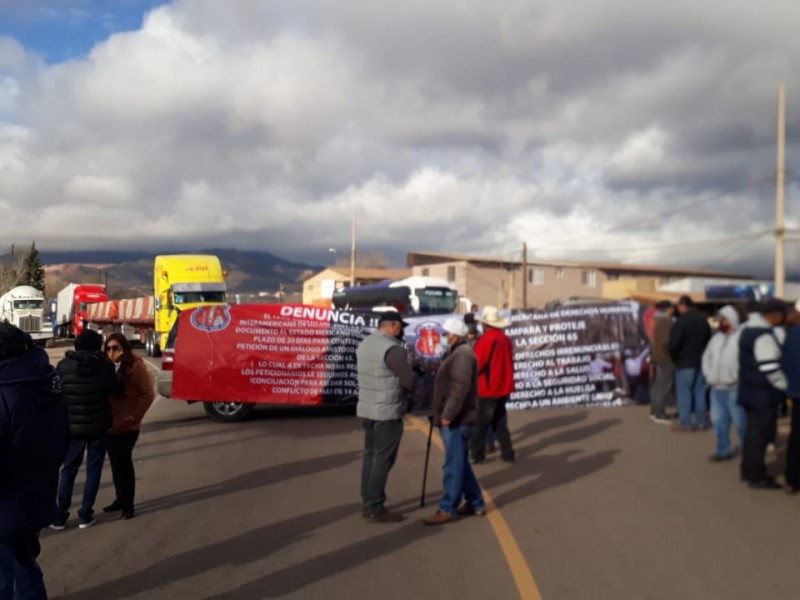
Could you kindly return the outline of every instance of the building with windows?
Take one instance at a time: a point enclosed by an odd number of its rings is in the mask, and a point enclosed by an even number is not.
[[[618,299],[625,296],[628,290],[656,290],[659,286],[688,277],[702,277],[712,279],[752,279],[745,275],[697,269],[656,265],[637,265],[603,262],[556,261],[533,259],[529,260],[524,274],[522,261],[434,252],[408,252],[407,265],[415,276],[440,277],[454,284],[462,295],[466,296],[480,307],[492,305],[502,308],[523,308],[523,285],[527,290],[527,307],[542,308],[552,301],[571,299]]]
[[[350,285],[350,267],[329,267],[303,281],[303,291],[302,300],[303,304],[312,304],[326,306],[330,306],[334,290]],[[400,279],[408,277],[413,273],[409,269],[355,268],[356,285],[375,283],[389,279]]]

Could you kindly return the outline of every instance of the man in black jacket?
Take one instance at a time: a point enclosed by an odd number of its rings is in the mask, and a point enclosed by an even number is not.
[[[52,521],[59,466],[62,462],[69,442],[67,407],[46,352],[34,345],[27,334],[8,324],[0,323],[0,598],[46,598],[45,584],[37,559],[40,552],[39,531]]]
[[[109,398],[116,384],[115,370],[113,365],[101,351],[103,339],[97,332],[86,329],[76,338],[74,351],[69,351],[56,368],[61,379],[63,392],[68,402],[71,442],[61,473],[57,501],[57,515],[50,528],[63,531],[68,520],[74,482],[85,453],[87,454],[86,477],[81,508],[78,512],[79,528],[84,529],[95,523],[93,506],[98,492],[106,450],[105,434],[112,425],[112,419]]]
[[[681,296],[678,305],[679,316],[672,329],[669,342],[670,353],[675,367],[675,389],[679,420],[674,429],[678,431],[689,431],[708,428],[707,415],[706,384],[702,371],[702,356],[711,336],[711,329],[706,317],[695,308],[692,300],[687,296]],[[691,421],[694,413],[694,423]]]

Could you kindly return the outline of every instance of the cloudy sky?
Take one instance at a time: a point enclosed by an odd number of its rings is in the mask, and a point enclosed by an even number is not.
[[[787,83],[787,207],[789,226],[798,227],[800,192],[796,185],[800,153],[800,39],[796,34],[800,5],[793,0],[644,3],[638,0],[408,0],[392,3],[363,0],[180,0],[167,4],[149,0],[0,0],[0,241],[36,242],[45,249],[133,248],[174,249],[218,245],[267,250],[289,258],[328,262],[328,247],[349,251],[351,216],[357,217],[359,247],[403,260],[405,250],[433,250],[514,256],[525,240],[534,256],[559,259],[585,258],[771,270],[772,242],[764,233],[774,226],[777,84]]]

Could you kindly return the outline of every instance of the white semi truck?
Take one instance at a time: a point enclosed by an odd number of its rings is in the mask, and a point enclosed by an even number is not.
[[[51,324],[44,319],[44,294],[39,290],[29,286],[17,286],[0,297],[0,322],[8,322],[29,334],[36,343],[46,344],[53,339],[53,332]]]

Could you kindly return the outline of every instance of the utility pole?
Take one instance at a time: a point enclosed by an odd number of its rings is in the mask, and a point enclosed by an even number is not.
[[[514,307],[515,295],[515,270],[512,262],[509,265],[509,281],[508,308],[509,310]]]
[[[528,273],[527,250],[527,244],[523,241],[522,254],[522,264],[523,268],[522,283],[523,288],[522,299],[522,306],[523,310],[527,310],[528,306]]]
[[[781,83],[779,87],[778,107],[777,164],[776,197],[775,251],[775,268],[774,272],[776,297],[782,298],[784,294],[785,274],[784,249],[784,236],[785,232],[784,215],[785,159],[785,84]]]
[[[356,216],[354,212],[352,219],[351,253],[350,264],[350,287],[354,286],[356,281],[355,271],[356,267]]]

